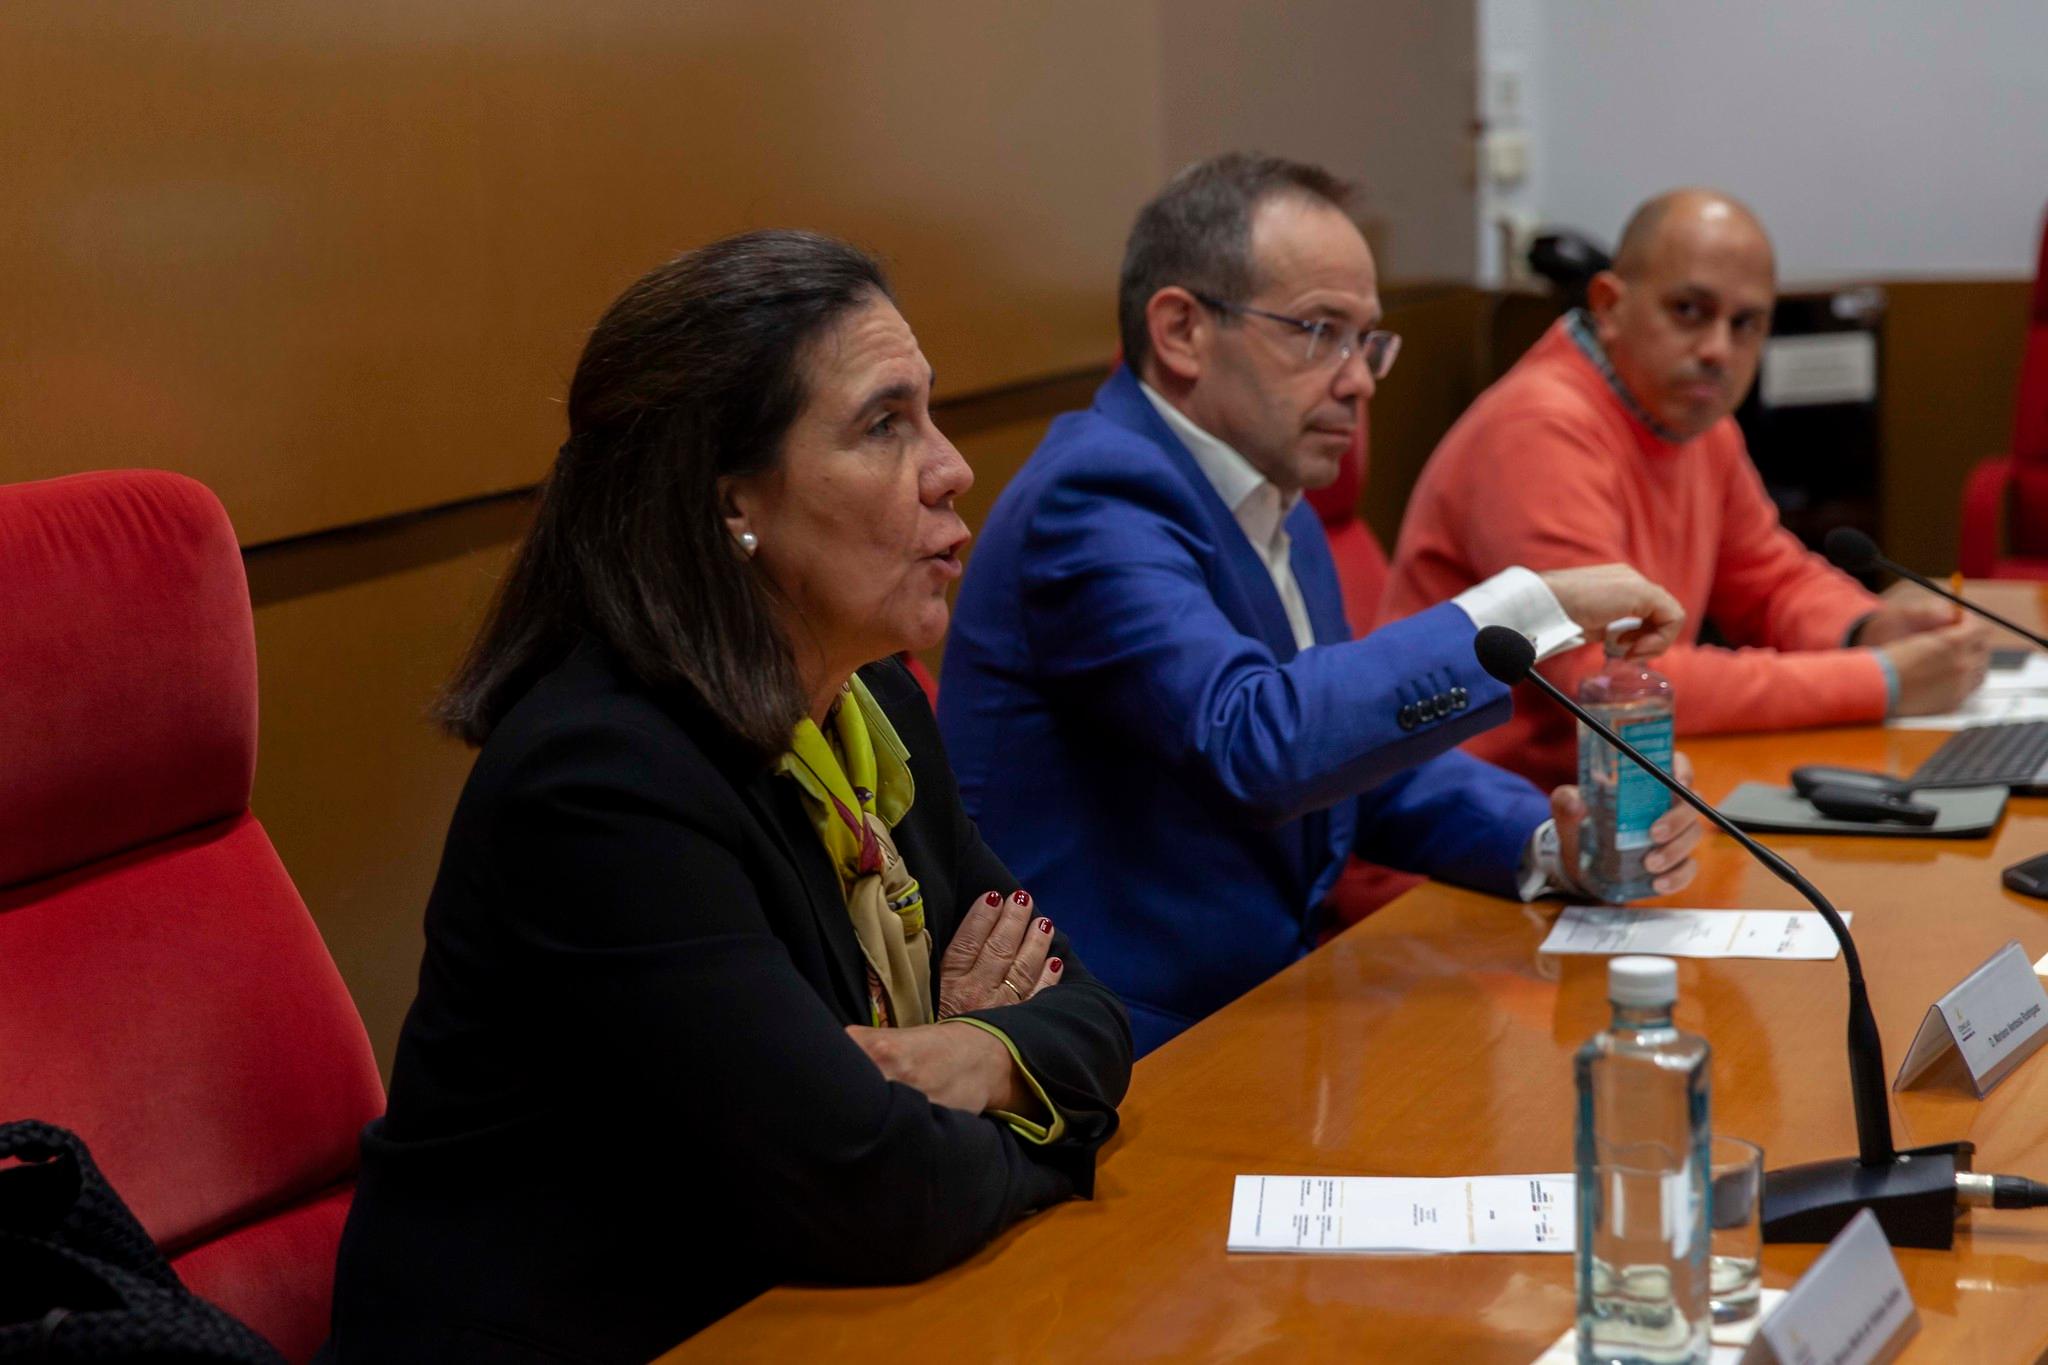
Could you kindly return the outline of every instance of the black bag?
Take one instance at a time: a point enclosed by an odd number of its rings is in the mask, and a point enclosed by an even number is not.
[[[150,1238],[95,1166],[82,1140],[62,1128],[32,1120],[0,1124],[0,1160],[15,1158],[22,1164],[0,1167],[0,1362],[149,1362],[160,1365],[285,1365],[279,1353],[255,1332],[185,1288]]]

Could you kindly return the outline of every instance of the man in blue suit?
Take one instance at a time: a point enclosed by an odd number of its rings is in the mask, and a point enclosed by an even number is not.
[[[1351,853],[1521,898],[1568,889],[1583,805],[1570,787],[1551,797],[1454,747],[1509,714],[1508,691],[1477,668],[1471,646],[1478,624],[1511,624],[1553,651],[1623,615],[1644,618],[1632,652],[1652,654],[1672,640],[1682,614],[1672,597],[1622,565],[1538,575],[1513,569],[1455,600],[1352,641],[1326,539],[1301,490],[1329,483],[1399,342],[1382,331],[1372,254],[1343,208],[1346,189],[1323,170],[1275,159],[1232,154],[1189,168],[1142,211],[1128,245],[1118,298],[1124,360],[1086,412],[1063,415],[996,503],[966,573],[945,655],[939,713],[963,795],[987,839],[1127,1003],[1139,1051],[1149,1050],[1307,952],[1317,939],[1323,898]],[[1662,893],[1688,882],[1697,821],[1675,811],[1658,828],[1650,864]]]

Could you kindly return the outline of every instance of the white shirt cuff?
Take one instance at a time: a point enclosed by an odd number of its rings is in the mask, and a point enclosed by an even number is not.
[[[1569,870],[1563,866],[1560,843],[1554,820],[1545,820],[1531,835],[1525,847],[1516,882],[1516,891],[1522,902],[1532,901],[1550,894],[1581,897],[1585,893]]]
[[[1537,574],[1523,566],[1513,566],[1459,594],[1451,600],[1472,620],[1476,628],[1502,624],[1519,632],[1534,643],[1538,662],[1585,643],[1585,636],[1563,610],[1554,594]]]

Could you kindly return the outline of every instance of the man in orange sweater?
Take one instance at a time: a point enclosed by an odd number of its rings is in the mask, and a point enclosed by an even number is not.
[[[1447,432],[1416,486],[1399,536],[1379,616],[1382,625],[1441,602],[1511,564],[1543,570],[1623,560],[1676,595],[1688,613],[1679,643],[1653,663],[1674,683],[1680,734],[1875,722],[1889,715],[1950,711],[1981,683],[1988,664],[1989,636],[1925,592],[1877,597],[1803,547],[1780,524],[1731,414],[1755,376],[1775,297],[1775,263],[1769,239],[1749,209],[1714,191],[1680,189],[1649,201],[1629,220],[1613,267],[1591,282],[1588,308],[1559,322]],[[1511,722],[1468,742],[1468,750],[1545,784],[1570,780],[1577,750],[1572,720],[1541,698],[1524,697]],[[1595,644],[1546,663],[1545,674],[1569,692],[1603,664]],[[1699,645],[1698,624],[1709,618],[1735,649]]]

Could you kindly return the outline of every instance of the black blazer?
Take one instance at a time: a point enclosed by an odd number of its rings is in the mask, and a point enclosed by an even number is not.
[[[1006,1032],[1068,1121],[1062,1142],[1035,1148],[995,1119],[937,1106],[883,1077],[841,1030],[869,1019],[864,965],[834,873],[791,783],[741,756],[698,703],[649,695],[600,647],[586,641],[512,709],[483,748],[456,810],[428,911],[419,992],[400,1037],[387,1115],[365,1129],[361,1179],[341,1247],[328,1360],[357,1363],[647,1360],[772,1284],[913,1282],[967,1257],[1022,1214],[1092,1190],[1093,1152],[1112,1132],[1129,1077],[1130,1035],[1123,1009],[1057,934],[1063,980],[1025,1004],[980,1012]],[[916,802],[894,835],[923,890],[937,957],[976,895],[1017,887],[963,812],[928,705],[907,671],[890,661],[862,673],[910,751]]]

